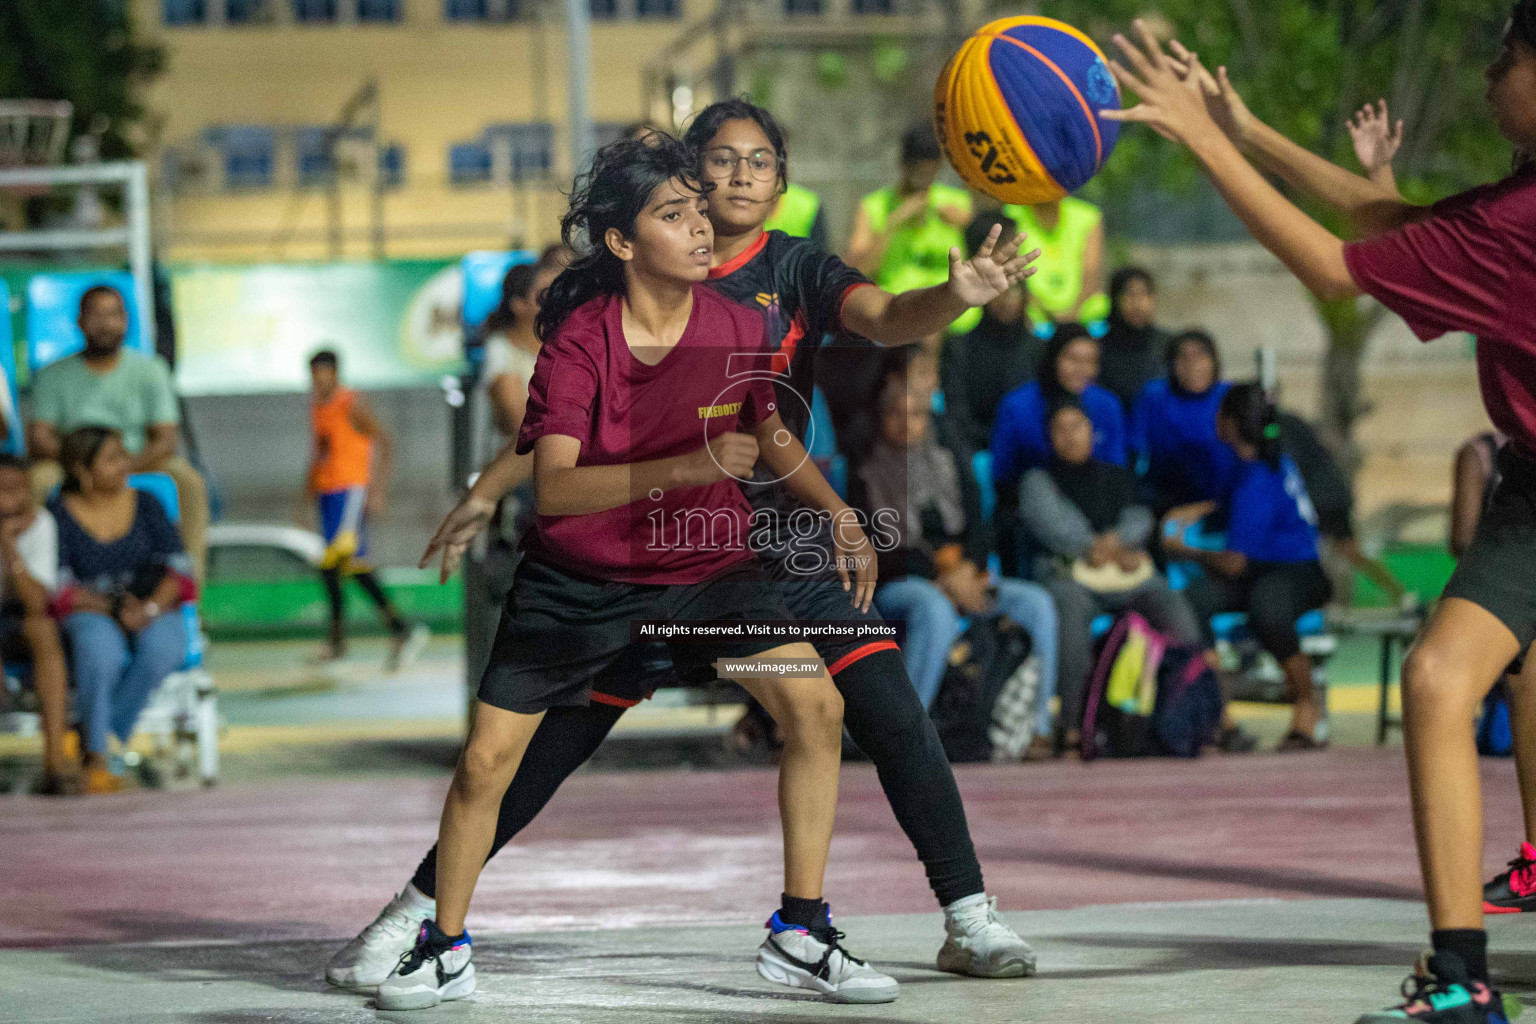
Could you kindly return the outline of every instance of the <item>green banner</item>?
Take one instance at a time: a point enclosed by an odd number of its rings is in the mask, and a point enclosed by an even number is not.
[[[317,349],[332,348],[340,354],[345,382],[361,390],[419,385],[463,369],[461,328],[462,276],[457,261],[425,260],[307,265],[184,266],[171,269],[172,297],[177,336],[177,384],[184,395],[301,391],[309,388],[308,359]]]

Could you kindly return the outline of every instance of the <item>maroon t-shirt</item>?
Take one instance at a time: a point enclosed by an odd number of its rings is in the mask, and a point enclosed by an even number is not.
[[[622,296],[593,299],[576,309],[544,344],[537,359],[516,451],[527,454],[539,437],[552,434],[573,437],[581,443],[577,466],[629,464],[688,454],[723,432],[747,432],[776,409],[763,314],[730,302],[701,284],[693,288],[693,307],[685,331],[670,352],[643,352],[657,363],[648,366],[631,350],[622,330]],[[747,543],[751,509],[737,481],[728,477],[707,486],[675,489],[594,514],[539,517],[526,542],[530,553],[585,575],[631,583],[695,584],[753,556]]]
[[[1502,181],[1454,196],[1432,207],[1432,217],[1374,238],[1345,246],[1345,262],[1356,285],[1402,317],[1421,340],[1429,341],[1451,331],[1466,331],[1478,336],[1476,355],[1481,393],[1491,421],[1529,457],[1536,458],[1536,170],[1529,168]]]

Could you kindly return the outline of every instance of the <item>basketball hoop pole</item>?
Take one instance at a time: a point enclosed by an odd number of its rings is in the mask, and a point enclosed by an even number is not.
[[[152,293],[150,214],[147,168],[143,161],[121,161],[108,163],[45,167],[27,167],[0,170],[0,190],[10,187],[34,187],[116,185],[124,190],[125,227],[96,229],[48,229],[0,231],[0,252],[126,249],[142,326],[152,349],[157,336],[156,311]]]

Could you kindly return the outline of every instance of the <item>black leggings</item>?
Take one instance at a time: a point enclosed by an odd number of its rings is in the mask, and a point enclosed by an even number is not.
[[[1320,564],[1316,561],[1297,563],[1251,563],[1242,577],[1226,578],[1207,571],[1190,582],[1185,594],[1196,611],[1205,643],[1209,646],[1216,642],[1210,626],[1210,618],[1217,613],[1238,611],[1247,613],[1249,629],[1264,650],[1282,664],[1301,650],[1295,622],[1302,614],[1325,605],[1331,596],[1331,585]]]
[[[884,650],[866,656],[839,672],[833,679],[844,698],[846,727],[855,742],[872,761],[897,820],[915,847],[941,906],[985,890],[955,779],[933,725],[917,697],[898,651]],[[538,726],[516,774],[502,801],[490,857],[503,847],[536,817],[564,780],[591,757],[623,713],[622,708],[593,703],[585,707],[552,708]],[[436,845],[420,863],[412,882],[424,895],[436,898]]]
[[[339,568],[322,569],[322,577],[328,598],[330,635],[333,642],[339,642],[344,635],[345,614],[344,610],[343,577]],[[390,631],[396,634],[402,633],[406,626],[371,569],[350,575],[377,606]]]

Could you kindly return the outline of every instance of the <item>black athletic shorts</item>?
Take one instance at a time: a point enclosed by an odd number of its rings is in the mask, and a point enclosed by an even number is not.
[[[1462,598],[1490,612],[1516,635],[1522,656],[1536,639],[1536,464],[1515,450],[1512,445],[1506,445],[1498,452],[1498,467],[1502,477],[1483,510],[1473,540],[1446,587],[1443,596]]]
[[[762,552],[762,565],[780,601],[789,613],[787,617],[805,623],[848,621],[879,626],[883,621],[871,602],[869,611],[861,611],[852,604],[853,590],[845,590],[835,568],[827,561],[818,562],[806,551],[798,561],[793,555],[778,558]],[[594,702],[624,707],[634,706],[661,687],[701,681],[683,666],[673,666],[666,646],[658,643],[638,645],[605,668],[591,688]],[[810,640],[832,676],[868,654],[881,650],[900,650],[894,639],[819,637]]]
[[[25,607],[18,601],[6,601],[0,607],[0,662],[7,664],[19,664],[30,663],[32,657],[31,646],[24,634]]]
[[[594,679],[631,647],[630,622],[637,620],[674,621],[707,620],[786,620],[791,618],[759,564],[749,560],[699,584],[632,584],[583,576],[533,558],[524,558],[503,607],[488,666],[477,693],[480,700],[508,711],[531,714],[559,706],[588,705]],[[746,658],[783,645],[783,640],[760,638],[667,644],[674,664],[691,675],[713,676],[713,662],[722,658]]]

